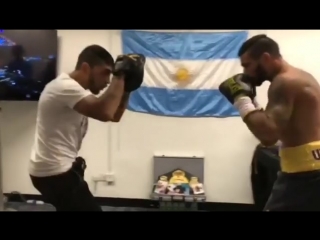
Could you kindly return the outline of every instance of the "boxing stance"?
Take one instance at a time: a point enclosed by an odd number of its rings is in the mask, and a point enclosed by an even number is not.
[[[281,56],[278,44],[273,40],[265,35],[259,35],[247,40],[238,51],[245,74],[238,74],[228,79],[220,85],[220,91],[238,110],[244,122],[256,138],[260,140],[263,145],[270,146],[281,140],[282,144],[280,151],[281,165],[281,170],[275,183],[270,197],[265,207],[265,211],[320,211],[320,86],[314,77],[309,73],[288,64]],[[268,103],[264,111],[253,103],[256,93],[255,88],[267,80],[271,82],[268,92]]]
[[[35,138],[30,160],[29,171],[33,185],[42,195],[45,201],[54,205],[57,211],[102,211],[100,206],[96,203],[84,178],[85,160],[77,155],[81,147],[82,140],[86,134],[88,125],[88,117],[105,122],[110,121],[119,122],[126,106],[130,93],[142,85],[145,60],[144,56],[134,54],[118,56],[115,62],[109,52],[99,45],[92,45],[85,48],[79,55],[75,70],[71,74],[63,73],[47,84],[39,99],[37,117]],[[110,84],[109,88],[99,97],[94,96]],[[110,77],[113,72],[111,84]]]

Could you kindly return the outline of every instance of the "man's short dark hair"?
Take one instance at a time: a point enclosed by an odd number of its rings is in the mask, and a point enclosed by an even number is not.
[[[92,67],[103,64],[106,64],[113,67],[114,65],[114,60],[110,53],[104,48],[98,45],[91,45],[87,47],[79,54],[78,59],[76,66],[76,70],[80,69],[81,66],[84,62],[88,63],[90,67]]]
[[[257,35],[251,38],[244,42],[242,46],[240,48],[238,54],[239,57],[243,55],[247,51],[251,57],[255,59],[258,59],[262,54],[266,52],[275,57],[279,57],[281,56],[279,46],[277,42],[263,34],[259,35]]]

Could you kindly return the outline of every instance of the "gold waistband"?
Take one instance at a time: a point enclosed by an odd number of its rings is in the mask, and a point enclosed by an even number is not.
[[[315,141],[317,142],[313,142],[295,147],[283,148],[280,149],[281,167],[283,172],[291,173],[311,171],[320,169],[320,141]]]

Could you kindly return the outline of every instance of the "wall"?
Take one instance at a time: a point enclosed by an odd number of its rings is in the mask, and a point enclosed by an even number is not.
[[[138,198],[148,198],[150,188],[152,161],[154,151],[171,152],[185,154],[196,152],[204,152],[206,167],[205,171],[208,200],[214,202],[252,203],[250,180],[250,163],[253,150],[257,142],[239,118],[217,119],[212,118],[202,119],[182,119],[151,116],[127,111],[120,124],[101,123],[94,120],[90,121],[89,129],[80,154],[87,159],[88,167],[86,177],[96,196],[109,197]],[[37,193],[30,183],[27,172],[28,160],[33,139],[35,127],[36,108],[37,102],[2,102],[1,131],[3,164],[4,192],[17,191],[24,193],[33,194]],[[320,47],[316,47],[320,41],[320,31],[301,30],[297,31],[291,30],[287,31],[267,30],[268,35],[279,42],[284,56],[291,63],[309,71],[320,79],[320,71],[317,65],[320,54]],[[59,70],[68,72],[73,70],[77,56],[84,47],[90,44],[99,44],[107,48],[115,55],[121,53],[120,38],[120,32],[113,30],[59,30],[60,41],[60,55]],[[102,183],[93,190],[92,177],[109,171],[115,172],[116,182],[114,186],[107,186]],[[259,91],[259,99],[264,105],[266,102],[266,91],[269,84],[265,84]],[[108,163],[107,159],[113,160]]]

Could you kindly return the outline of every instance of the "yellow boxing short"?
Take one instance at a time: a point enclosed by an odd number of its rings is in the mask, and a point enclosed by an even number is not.
[[[302,145],[295,147],[281,148],[280,150],[281,166],[282,172],[289,173],[307,172],[309,171],[320,170],[320,141],[315,141],[317,142],[312,142]]]
[[[265,206],[265,211],[320,211],[320,154],[320,141],[317,141],[295,147],[285,148],[280,149],[281,165],[282,171],[278,172],[278,176],[273,186],[272,192]]]

